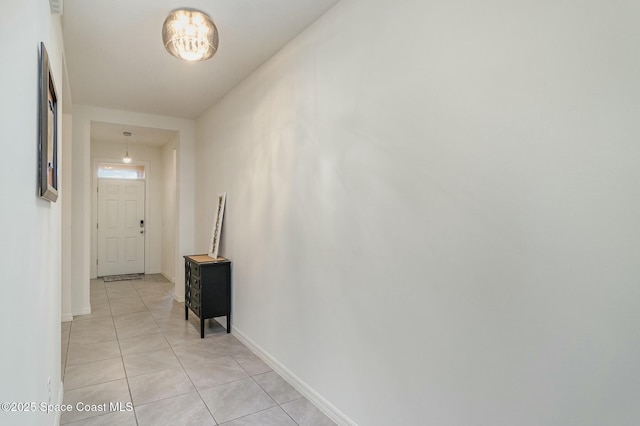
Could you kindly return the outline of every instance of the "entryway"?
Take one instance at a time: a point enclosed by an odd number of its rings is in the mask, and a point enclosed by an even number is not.
[[[183,270],[183,260],[177,253],[178,230],[175,223],[177,218],[176,149],[179,140],[177,132],[135,126],[96,122],[91,122],[91,144],[90,155],[92,167],[91,190],[90,269],[89,276],[93,278],[106,276],[142,273],[149,274],[162,273],[170,282],[174,282],[176,271]],[[123,188],[129,193],[121,196],[139,195],[134,207],[130,200],[112,199],[109,207],[105,206],[106,197],[112,196],[104,187],[105,183],[141,186],[138,190]],[[124,226],[125,214],[129,235],[122,230],[112,235],[104,235],[107,226],[112,225],[104,221],[120,221],[119,227]],[[124,131],[133,133],[135,139],[127,144],[122,141]],[[132,159],[131,163],[124,163],[122,156],[128,152]],[[114,219],[109,219],[107,210],[116,211],[113,215]],[[129,265],[133,264],[137,267],[123,267],[123,263]]]

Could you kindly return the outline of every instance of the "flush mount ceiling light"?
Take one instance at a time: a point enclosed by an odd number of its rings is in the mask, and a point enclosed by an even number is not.
[[[178,58],[189,61],[202,61],[210,58],[216,53],[218,46],[218,32],[216,26],[208,15],[200,11],[193,9],[178,9],[171,12],[164,22],[162,32],[163,43],[168,52],[172,55]]]
[[[129,137],[133,134],[130,132],[125,131],[123,134],[125,136],[127,143],[126,153],[125,154],[123,158],[123,162],[127,164],[130,163],[131,163],[132,160],[128,153],[128,145]]]

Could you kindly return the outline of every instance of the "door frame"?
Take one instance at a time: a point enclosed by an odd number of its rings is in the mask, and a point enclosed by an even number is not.
[[[122,158],[94,158],[92,166],[91,191],[92,196],[91,204],[90,237],[91,241],[90,278],[93,279],[97,278],[98,242],[97,228],[98,214],[98,194],[97,190],[98,184],[98,165],[102,163],[109,163],[118,164],[122,163]],[[144,166],[145,170],[144,188],[145,224],[145,240],[144,244],[145,252],[145,257],[144,261],[145,269],[145,273],[149,273],[149,266],[148,255],[150,248],[149,242],[150,240],[148,232],[150,228],[148,227],[150,214],[149,197],[149,175],[151,170],[149,161],[139,160],[134,160],[128,165],[139,165]]]

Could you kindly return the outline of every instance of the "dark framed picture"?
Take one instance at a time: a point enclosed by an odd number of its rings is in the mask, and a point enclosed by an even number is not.
[[[49,62],[49,58],[44,43],[41,42],[39,92],[39,188],[39,196],[53,202],[57,201],[58,195],[58,130],[57,126],[58,110],[58,99],[54,81]]]

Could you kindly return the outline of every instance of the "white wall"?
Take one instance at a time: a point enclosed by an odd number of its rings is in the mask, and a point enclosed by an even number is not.
[[[501,2],[343,0],[198,120],[196,163],[196,251],[206,251],[216,192],[228,191],[221,254],[233,260],[233,321],[236,332],[327,402],[343,413],[342,422],[363,425],[640,425],[637,401],[640,390],[640,226],[640,119],[640,57],[638,53],[640,3],[619,1]]]
[[[145,273],[153,274],[161,272],[163,227],[162,222],[162,212],[164,208],[164,185],[165,177],[161,147],[149,146],[131,143],[129,146],[128,151],[133,160],[132,164],[145,165],[145,190],[146,194],[145,229]],[[91,164],[95,165],[101,161],[109,160],[120,163],[126,149],[126,144],[117,144],[96,140],[91,140]],[[91,277],[95,278],[97,274],[97,230],[95,224],[91,228]],[[97,171],[94,167],[92,174],[93,182],[92,189],[92,224],[97,223],[97,199],[96,195],[97,181]]]
[[[45,200],[37,196],[38,136],[38,58],[40,41],[45,43],[58,95],[58,127],[62,126],[63,94],[62,61],[62,40],[59,17],[51,15],[48,2],[40,0],[9,0],[3,3],[3,12],[0,16],[0,48],[2,76],[0,80],[0,122],[3,165],[0,169],[0,178],[3,183],[2,205],[0,209],[0,297],[2,304],[0,311],[0,402],[49,402],[48,378],[51,378],[51,401],[56,404],[61,391],[60,373],[61,263],[61,206],[68,194],[61,185],[56,204]],[[39,425],[54,423],[55,413],[33,412],[10,413],[0,410],[0,424]],[[62,165],[65,139],[59,132],[58,156]]]
[[[73,316],[91,314],[89,282],[90,278],[90,232],[91,194],[90,143],[90,119],[81,107],[74,105],[72,112],[72,196],[71,215],[72,219],[71,226],[71,256],[74,266],[71,270],[71,310]]]
[[[163,195],[162,214],[162,252],[161,271],[166,278],[175,283],[176,260],[176,207],[176,152],[177,140],[165,144],[162,148],[162,157],[164,176],[162,190]]]
[[[178,131],[179,136],[177,151],[177,218],[176,255],[173,262],[178,266],[183,265],[184,261],[181,256],[193,253],[194,223],[194,167],[195,121],[185,119],[152,115],[119,110],[115,110],[74,104],[73,109],[73,193],[72,254],[77,261],[78,267],[74,269],[72,297],[74,315],[90,313],[89,288],[91,257],[90,251],[91,241],[91,222],[90,217],[92,193],[91,189],[90,130],[92,121],[121,124]],[[179,274],[176,280],[176,291],[175,296],[178,301],[184,301],[184,277]]]
[[[61,201],[62,230],[61,243],[62,248],[61,259],[61,321],[66,322],[73,320],[72,307],[72,276],[73,272],[72,241],[72,198],[70,195],[72,192],[72,135],[71,131],[72,127],[72,114],[65,113],[63,116],[63,135],[62,156],[64,161],[61,165],[61,177],[62,187],[67,195]]]

